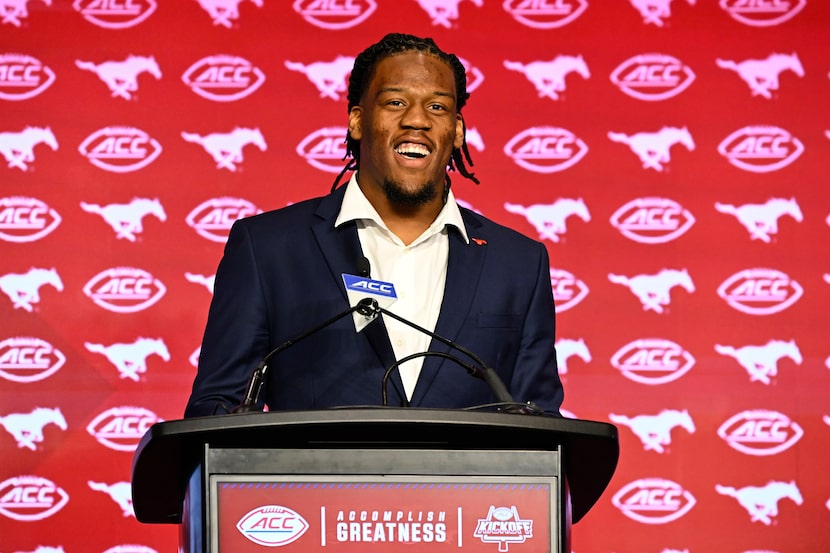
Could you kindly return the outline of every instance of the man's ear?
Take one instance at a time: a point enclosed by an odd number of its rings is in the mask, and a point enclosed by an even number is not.
[[[349,134],[353,140],[361,140],[362,136],[362,128],[361,124],[362,118],[362,110],[361,106],[353,106],[349,112],[348,127]]]
[[[460,113],[456,113],[456,134],[454,142],[454,149],[460,149],[464,143],[465,135],[465,127],[463,117]]]

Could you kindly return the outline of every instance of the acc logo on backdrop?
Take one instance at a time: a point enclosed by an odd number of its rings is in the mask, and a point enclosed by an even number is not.
[[[236,220],[263,212],[249,201],[241,198],[221,197],[207,200],[192,210],[186,218],[186,223],[201,236],[214,242],[223,243],[227,241],[229,231]]]
[[[611,225],[618,229],[622,235],[636,242],[647,244],[667,243],[683,235],[695,222],[694,216],[680,204],[670,199],[655,197],[644,197],[632,200],[616,210],[610,219]]]
[[[166,288],[161,281],[145,270],[131,267],[118,267],[104,270],[91,279],[83,288],[84,293],[96,304],[109,311],[120,313],[132,313],[141,311],[148,308],[157,302],[166,293]]]
[[[576,340],[563,338],[556,341],[555,346],[558,370],[559,375],[563,375],[568,373],[568,361],[570,357],[576,356],[580,358],[586,363],[591,362],[592,358],[591,354],[583,338]]]
[[[116,367],[122,379],[127,378],[137,382],[141,379],[139,375],[147,373],[147,357],[154,354],[159,356],[165,361],[170,361],[170,355],[167,347],[162,338],[151,338],[139,337],[132,343],[114,343],[108,346],[100,344],[85,342],[85,346],[88,351],[102,354]]]
[[[771,378],[778,375],[778,361],[784,357],[792,359],[796,364],[800,365],[803,359],[800,350],[794,340],[785,341],[781,340],[770,340],[767,344],[760,346],[749,345],[737,348],[733,346],[716,344],[714,347],[717,353],[734,358],[749,374],[751,382],[761,382],[767,385],[771,384]]]
[[[612,498],[612,504],[616,507],[626,516],[641,523],[650,524],[664,524],[679,519],[691,510],[696,503],[696,498],[679,484],[670,480],[659,478],[647,478],[634,481],[621,488]]]
[[[610,80],[624,93],[634,98],[645,101],[661,101],[678,95],[688,88],[695,79],[695,75],[691,68],[673,56],[657,53],[650,53],[633,56],[614,69],[610,76]]]
[[[561,269],[550,268],[550,276],[555,304],[556,312],[560,313],[572,308],[581,302],[588,295],[589,290],[586,284],[569,272]]]
[[[663,165],[671,162],[670,149],[676,144],[681,144],[691,151],[695,150],[695,143],[690,133],[686,127],[673,127],[669,126],[661,128],[658,132],[642,132],[629,135],[620,132],[608,131],[608,138],[612,141],[628,145],[632,152],[637,155],[642,163],[643,169],[653,169],[657,171],[663,171]]]
[[[293,542],[302,536],[309,527],[309,523],[298,513],[292,509],[279,505],[263,505],[249,511],[238,521],[236,527],[241,534],[249,540],[257,544],[271,547],[282,546]]]
[[[157,551],[147,546],[134,544],[124,544],[120,545],[114,546],[103,552],[106,553],[158,553]]]
[[[118,239],[124,238],[132,242],[136,241],[136,234],[143,233],[143,226],[142,219],[147,215],[152,214],[161,221],[166,221],[166,214],[159,200],[146,198],[133,198],[129,204],[111,204],[104,206],[84,202],[80,202],[81,208],[87,212],[100,215],[107,224],[113,229]]]
[[[767,268],[754,268],[740,271],[732,275],[719,286],[717,293],[723,299],[734,309],[752,315],[768,315],[785,310],[797,301],[803,295],[803,289],[800,284],[781,271]]]
[[[103,2],[99,0],[75,0],[72,7],[88,21],[99,27],[110,29],[123,29],[138,25],[150,16],[157,7],[156,0],[131,0],[127,2]]]
[[[60,224],[62,219],[57,212],[39,199],[28,197],[5,197],[0,199],[0,239],[10,242],[19,243],[34,242],[44,237],[50,233]]]
[[[15,309],[21,308],[28,312],[34,312],[34,304],[40,303],[40,288],[47,284],[55,288],[59,291],[63,291],[63,282],[55,269],[32,268],[26,273],[21,274],[15,273],[10,273],[0,276],[0,290],[8,296]]]
[[[209,15],[213,20],[213,25],[220,25],[229,29],[233,27],[233,22],[239,19],[239,11],[238,7],[242,0],[213,0],[206,2],[203,0],[199,0],[200,5]],[[263,7],[263,0],[251,0],[253,4],[259,7]]]
[[[645,1],[631,0],[632,6],[638,10],[643,18],[645,24],[653,24],[660,27],[664,26],[664,18],[671,17],[671,9],[670,7],[672,0],[655,0]],[[694,5],[696,0],[686,0],[690,5]]]
[[[806,4],[806,0],[766,1],[756,0],[752,1],[742,0],[720,0],[720,7],[726,11],[733,19],[747,25],[759,27],[774,26],[782,23],[790,19],[800,12]]]
[[[27,413],[13,413],[0,417],[0,423],[15,439],[19,448],[26,448],[36,452],[38,444],[44,442],[44,434],[43,429],[46,425],[53,424],[63,430],[67,430],[67,424],[60,408],[48,408],[38,407]]]
[[[58,144],[55,136],[49,127],[34,127],[28,126],[19,132],[0,132],[0,152],[8,163],[9,168],[17,168],[26,172],[29,168],[27,164],[34,161],[34,146],[42,143],[48,145],[53,151],[58,149]]]
[[[75,60],[76,66],[80,69],[95,73],[111,92],[112,97],[120,97],[126,100],[132,99],[131,93],[138,91],[138,75],[146,71],[157,79],[161,79],[162,74],[154,56],[141,56],[129,55],[124,61],[107,61],[97,64],[93,62],[81,60]]]
[[[355,57],[338,55],[334,60],[326,62],[318,61],[308,64],[287,60],[283,63],[287,69],[304,74],[311,83],[318,89],[321,98],[327,98],[338,101],[347,91],[348,78],[355,61]]]
[[[97,482],[89,480],[88,485],[92,490],[102,492],[108,495],[112,501],[116,503],[121,509],[124,517],[131,516],[135,516],[133,508],[131,486],[130,482],[116,482],[110,485],[102,482]]]
[[[261,131],[257,128],[236,127],[229,133],[214,133],[203,135],[182,131],[181,136],[185,141],[198,144],[211,156],[216,163],[216,169],[227,169],[234,172],[238,169],[237,164],[241,164],[244,160],[242,149],[249,144],[255,145],[261,151],[267,151],[267,145]]]
[[[453,27],[453,22],[459,18],[459,13],[458,6],[462,0],[416,0],[422,9],[427,12],[432,21],[432,25],[441,26],[450,29]],[[483,0],[471,0],[471,3],[479,7],[483,6]]]
[[[789,215],[799,222],[803,222],[803,215],[799,206],[794,198],[787,199],[783,198],[772,198],[764,204],[746,204],[738,206],[716,202],[715,207],[717,211],[734,216],[748,231],[752,240],[759,239],[766,243],[771,243],[771,234],[777,234],[778,228],[778,219],[784,215]]]
[[[182,81],[196,94],[206,99],[218,102],[232,102],[247,97],[260,87],[266,79],[265,75],[261,69],[255,66],[249,61],[242,57],[221,54],[202,58],[190,66],[182,75]]]
[[[768,99],[772,98],[772,91],[777,91],[779,87],[779,74],[786,70],[792,71],[800,77],[804,77],[804,69],[796,53],[790,54],[773,53],[764,60],[750,59],[740,62],[729,60],[717,59],[716,64],[721,68],[735,71],[738,75],[749,87],[753,96],[759,95]]]
[[[677,380],[689,371],[695,365],[695,359],[687,350],[673,341],[657,338],[646,338],[632,341],[621,348],[611,357],[611,364],[624,376],[633,381],[648,385],[659,385]]]
[[[609,273],[608,277],[610,282],[626,286],[640,300],[645,311],[651,310],[660,313],[664,313],[664,306],[670,304],[670,290],[678,285],[690,293],[695,293],[695,286],[686,268],[681,270],[673,269],[663,269],[656,274],[642,274],[631,277]]]
[[[513,61],[504,60],[504,68],[522,73],[535,86],[540,98],[548,98],[552,100],[559,100],[559,94],[565,91],[566,87],[565,77],[572,72],[576,72],[585,79],[590,78],[590,71],[582,56],[559,55],[550,61],[535,61],[525,64]]]
[[[343,161],[345,154],[345,138],[348,130],[344,127],[325,127],[313,132],[305,137],[296,148],[296,152],[315,168],[332,173],[340,173],[343,168]]]
[[[758,173],[772,172],[783,168],[789,165],[803,153],[804,149],[802,142],[787,131],[778,127],[757,125],[759,126],[748,126],[733,132],[719,144],[718,151],[734,166],[747,171]]]
[[[610,413],[609,420],[614,423],[628,426],[637,437],[642,441],[645,451],[655,451],[661,454],[665,452],[665,446],[671,445],[671,430],[679,426],[685,429],[692,435],[696,429],[688,410],[665,409],[656,415],[640,415],[632,417]]]
[[[353,0],[340,4],[336,2],[321,2],[321,0],[294,0],[293,9],[309,23],[323,29],[334,30],[347,29],[358,25],[370,17],[378,5],[375,0]]]
[[[47,89],[55,80],[55,74],[49,67],[44,65],[41,61],[31,56],[12,53],[0,54],[0,99],[12,101],[26,100],[35,97]]]
[[[556,127],[531,127],[514,136],[504,147],[504,153],[520,166],[532,172],[547,174],[562,171],[574,165],[583,158],[588,151],[587,145],[579,138],[570,131]]]
[[[119,173],[132,172],[146,167],[160,155],[162,148],[159,142],[140,129],[133,127],[123,127],[113,126],[102,128],[87,137],[79,147],[79,151],[94,165],[104,170]]]
[[[480,69],[464,58],[458,58],[463,67],[464,67],[467,79],[466,91],[470,93],[477,89],[480,86],[484,79],[484,74]]]
[[[121,406],[112,408],[98,414],[87,426],[87,431],[101,444],[111,449],[118,451],[132,452],[136,449],[140,440],[153,424],[163,421],[156,414],[142,407]]]
[[[66,359],[63,353],[48,342],[39,338],[31,337],[11,337],[0,341],[0,375],[7,380],[20,383],[31,383],[46,379],[60,369],[64,364]]]
[[[508,212],[524,216],[536,229],[541,240],[548,239],[555,243],[560,241],[559,235],[567,232],[566,223],[567,218],[574,215],[586,222],[590,222],[591,217],[587,207],[582,198],[575,199],[561,198],[552,204],[535,204],[527,207],[517,204],[505,203],[504,207]]]
[[[69,499],[68,493],[47,478],[36,476],[27,475],[10,478],[0,483],[0,514],[12,519],[26,522],[46,519],[58,512],[66,505]]]
[[[587,0],[557,0],[553,3],[536,0],[504,0],[503,8],[518,22],[529,27],[539,29],[549,29],[562,27],[570,23],[580,16],[588,6]]]
[[[741,506],[747,510],[752,522],[757,521],[769,526],[773,523],[773,517],[777,516],[779,512],[778,504],[781,499],[788,498],[800,506],[803,502],[802,495],[795,482],[770,481],[765,486],[748,486],[738,489],[734,487],[716,484],[715,488],[718,493],[726,496],[735,498]]]
[[[804,434],[803,429],[794,421],[787,416],[779,412],[770,410],[747,410],[736,414],[724,422],[717,430],[718,436],[734,449],[748,455],[757,456],[768,456],[778,454],[792,447]]]

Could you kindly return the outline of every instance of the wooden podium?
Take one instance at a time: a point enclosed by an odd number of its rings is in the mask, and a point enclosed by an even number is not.
[[[619,453],[616,427],[606,423],[521,414],[448,410],[384,408],[353,408],[315,411],[252,413],[169,421],[154,425],[141,440],[132,463],[133,507],[140,522],[182,524],[180,551],[189,553],[300,552],[436,552],[447,551],[536,553],[570,553],[570,525],[584,517],[606,488],[616,468]]]

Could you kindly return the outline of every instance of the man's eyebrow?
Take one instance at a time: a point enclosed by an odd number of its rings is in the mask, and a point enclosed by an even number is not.
[[[401,87],[383,87],[378,90],[378,94],[389,93],[398,93],[405,92],[405,89]],[[454,93],[440,90],[437,90],[432,92],[433,95],[438,96],[445,96],[454,99]]]

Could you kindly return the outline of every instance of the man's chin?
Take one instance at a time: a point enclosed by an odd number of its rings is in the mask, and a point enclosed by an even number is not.
[[[438,187],[430,183],[426,183],[417,187],[408,187],[386,178],[383,185],[385,194],[390,203],[397,205],[408,207],[419,207],[427,204],[435,200],[438,195]]]

